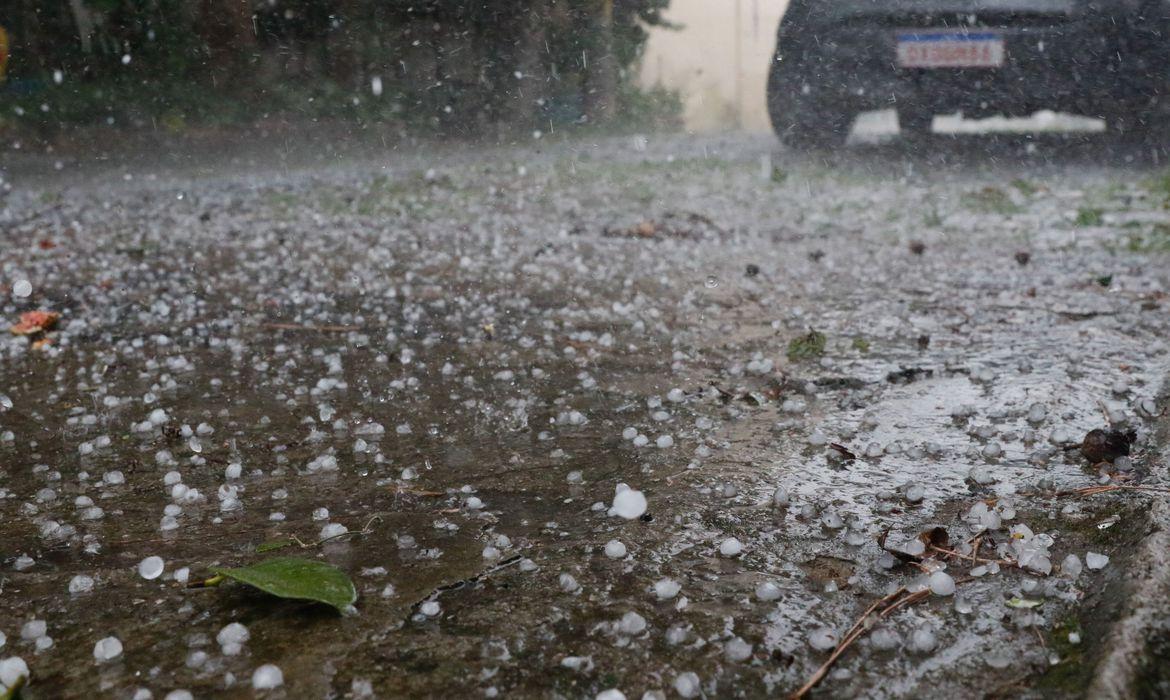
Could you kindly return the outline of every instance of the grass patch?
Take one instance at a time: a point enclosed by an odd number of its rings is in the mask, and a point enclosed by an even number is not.
[[[1130,252],[1137,253],[1170,253],[1170,225],[1164,224],[1156,224],[1150,231],[1138,234],[1129,234],[1125,240],[1125,249]]]
[[[1074,223],[1078,227],[1089,227],[1102,226],[1104,219],[1104,210],[1092,207],[1082,207],[1078,209]]]
[[[789,360],[796,361],[819,358],[824,355],[827,339],[824,334],[810,328],[808,333],[793,339],[788,344],[786,353]]]
[[[1029,181],[1021,178],[1017,178],[1012,181],[1011,185],[1023,195],[1029,197],[1035,194],[1039,191],[1040,187]]]
[[[1069,696],[1078,696],[1087,685],[1092,671],[1092,664],[1085,663],[1083,643],[1073,644],[1069,639],[1069,634],[1082,634],[1079,622],[1075,617],[1069,616],[1055,626],[1047,636],[1048,647],[1059,657],[1060,661],[1048,667],[1044,674],[1037,681],[1036,688]]]
[[[967,193],[964,197],[964,202],[968,207],[981,212],[1008,215],[1021,212],[1021,207],[1015,203],[1007,192],[997,187],[988,186],[979,190]]]

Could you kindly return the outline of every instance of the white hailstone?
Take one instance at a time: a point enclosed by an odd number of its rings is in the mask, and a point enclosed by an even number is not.
[[[1043,404],[1035,403],[1030,406],[1026,419],[1029,423],[1036,424],[1041,423],[1047,418],[1047,409]]]
[[[200,650],[196,650],[189,653],[185,660],[185,665],[189,668],[195,670],[202,668],[206,664],[210,657],[207,652]]]
[[[1079,577],[1083,570],[1081,559],[1074,554],[1069,554],[1063,560],[1060,567],[1063,574],[1071,579],[1075,579]]]
[[[634,437],[632,441],[635,447],[643,447],[649,443],[649,438],[643,434],[639,434]]]
[[[189,579],[190,571],[189,567],[182,567],[174,572],[174,579],[177,583],[186,584]]]
[[[117,637],[109,636],[98,641],[93,648],[93,656],[97,663],[103,663],[115,659],[121,655],[123,651],[123,644]]]
[[[727,659],[734,662],[741,662],[746,660],[751,657],[753,649],[753,645],[738,637],[734,637],[726,642],[724,646],[724,654]]]
[[[736,537],[730,537],[720,542],[719,551],[723,556],[732,557],[739,555],[743,550],[743,545]]]
[[[486,560],[493,561],[499,559],[501,555],[500,550],[493,546],[489,545],[484,547],[482,553],[482,557]]]
[[[781,597],[782,591],[778,585],[771,581],[764,581],[757,585],[755,592],[757,599],[764,602],[769,602],[777,600]]]
[[[915,630],[912,635],[911,642],[912,648],[916,651],[923,653],[927,653],[933,650],[937,644],[936,636],[931,628],[926,625]]]
[[[259,690],[276,688],[281,686],[284,682],[283,672],[279,667],[273,664],[265,664],[255,669],[252,676],[252,687]]]
[[[12,287],[12,296],[19,298],[26,298],[32,294],[32,285],[30,281],[26,279],[21,279],[14,283]]]
[[[671,402],[678,403],[685,400],[685,393],[680,388],[672,388],[667,394],[667,400]]]
[[[68,585],[68,591],[72,594],[87,593],[92,591],[95,586],[95,582],[93,578],[87,575],[81,575],[73,576]]]
[[[832,630],[828,628],[818,628],[809,634],[808,640],[810,645],[816,650],[821,651],[826,651],[835,648],[839,642],[836,633]]]
[[[618,624],[618,630],[622,633],[628,635],[635,635],[645,631],[647,624],[645,618],[636,612],[631,611],[624,614]]]
[[[0,687],[11,688],[23,679],[27,679],[30,674],[29,668],[24,660],[20,657],[13,656],[0,660]]]
[[[901,637],[894,631],[887,628],[879,628],[870,635],[870,644],[876,649],[886,651],[897,648],[901,643]]]
[[[625,557],[627,553],[627,548],[621,541],[614,539],[606,543],[604,550],[606,556],[613,559],[619,559]]]
[[[165,568],[165,564],[162,558],[158,556],[151,556],[142,560],[138,566],[138,573],[143,579],[152,580],[159,578],[162,574]]]
[[[936,571],[929,576],[929,586],[932,593],[941,596],[948,596],[953,595],[956,589],[956,585],[952,577],[944,571]]]
[[[809,445],[815,447],[824,447],[828,442],[828,438],[823,433],[818,430],[814,430],[808,437],[807,440]]]
[[[164,700],[194,700],[194,696],[191,692],[184,689],[178,689],[170,692],[164,697]]]
[[[906,489],[904,496],[907,502],[913,504],[919,503],[923,501],[925,493],[923,487],[919,485],[912,485]]]
[[[922,556],[925,552],[925,543],[917,538],[909,540],[901,546],[901,551],[912,556]]]
[[[619,689],[608,689],[599,693],[595,696],[595,700],[626,700],[626,696]]]
[[[578,592],[581,588],[580,584],[577,581],[571,574],[563,573],[558,576],[558,583],[562,590],[568,593],[573,593]]]
[[[677,694],[683,698],[693,698],[699,695],[701,688],[701,681],[697,674],[693,672],[685,672],[676,676],[673,686]]]
[[[328,509],[324,507],[317,507],[312,513],[312,520],[317,521],[327,520],[330,514]]]
[[[626,427],[622,432],[622,438],[628,440],[632,440],[639,435],[637,428],[632,427]]]
[[[319,539],[323,540],[338,537],[348,532],[348,528],[344,525],[339,523],[329,523],[322,528],[319,534]]]
[[[438,601],[425,601],[420,607],[420,612],[427,617],[434,617],[439,615],[441,611],[441,607]]]
[[[641,491],[634,490],[623,484],[619,484],[609,512],[609,516],[617,516],[629,520],[637,519],[647,511],[647,499]]]
[[[997,442],[991,442],[984,446],[981,453],[984,458],[993,459],[1000,457],[1003,453],[1002,447]]]
[[[234,656],[239,654],[243,645],[250,639],[250,633],[246,627],[242,624],[237,622],[232,622],[225,626],[217,633],[216,638],[217,643],[221,646],[221,651],[227,656]]]
[[[790,503],[790,498],[788,490],[783,487],[777,487],[772,496],[773,505],[780,507],[787,507]]]
[[[477,510],[482,509],[484,504],[481,499],[475,496],[469,496],[465,502],[465,506],[470,510]]]
[[[7,636],[2,632],[0,632],[0,648],[1,648],[6,645],[7,640]]]
[[[28,641],[35,640],[46,635],[47,629],[47,623],[43,620],[38,620],[34,619],[23,624],[21,628],[21,639]]]
[[[1093,552],[1086,552],[1085,563],[1090,570],[1099,570],[1104,568],[1109,562],[1110,558],[1106,555]]]
[[[674,598],[681,591],[681,584],[673,579],[667,578],[662,578],[654,584],[655,593],[660,600],[666,600]]]
[[[674,444],[674,440],[672,436],[668,435],[660,435],[656,440],[656,446],[663,449],[672,447]]]

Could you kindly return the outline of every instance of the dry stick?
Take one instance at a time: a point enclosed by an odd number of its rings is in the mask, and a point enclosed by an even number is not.
[[[977,547],[975,553],[970,555],[963,554],[957,551],[944,548],[933,545],[929,545],[932,551],[961,559],[969,560],[976,564],[981,563],[996,563],[1002,565],[1016,566],[1017,562],[1007,559],[978,559],[977,554]]]
[[[883,619],[900,609],[918,602],[930,596],[930,589],[925,589],[903,596],[908,590],[902,587],[871,605],[853,626],[827,659],[802,687],[789,696],[789,700],[799,700],[821,681],[838,658],[861,636],[869,629],[865,624],[866,619],[884,603],[890,603],[877,614],[878,619]],[[957,586],[976,579],[970,577],[954,581]]]
[[[331,541],[346,537],[372,534],[373,531],[371,527],[375,521],[382,522],[382,517],[376,514],[371,516],[362,530],[356,532],[352,531],[344,532],[309,543],[305,543],[295,534],[290,535],[290,539],[302,548],[312,548]]]
[[[932,592],[928,589],[923,589],[907,596],[885,609],[879,614],[879,618],[883,619],[897,610],[901,608],[912,604],[928,597]]]
[[[907,592],[906,587],[900,587],[892,593],[872,604],[854,624],[842,639],[830,656],[806,682],[803,686],[790,696],[790,700],[797,700],[805,695],[821,681],[838,658],[864,633],[866,620],[872,613],[885,603],[890,603]]]

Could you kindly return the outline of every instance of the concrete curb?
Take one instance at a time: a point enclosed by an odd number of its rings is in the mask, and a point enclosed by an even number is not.
[[[1149,662],[1147,646],[1154,630],[1170,618],[1170,504],[1165,497],[1156,497],[1150,510],[1150,520],[1153,531],[1141,541],[1131,573],[1131,593],[1121,617],[1113,627],[1104,643],[1105,652],[1095,671],[1094,677],[1086,692],[1085,698],[1121,700],[1136,697],[1141,674]],[[1157,428],[1158,461],[1154,473],[1166,479],[1170,456],[1170,419],[1162,418]],[[1166,405],[1166,395],[1160,405]]]

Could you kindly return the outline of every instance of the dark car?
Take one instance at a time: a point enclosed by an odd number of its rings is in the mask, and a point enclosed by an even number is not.
[[[1020,117],[1044,108],[1106,119],[1109,130],[1139,134],[1154,124],[1158,99],[1170,83],[1170,4],[1155,0],[792,0],[779,28],[777,49],[768,81],[768,105],[773,126],[782,139],[794,145],[830,145],[844,141],[855,116],[861,111],[895,108],[903,132],[929,132],[935,114],[960,112],[974,118],[998,114]]]

